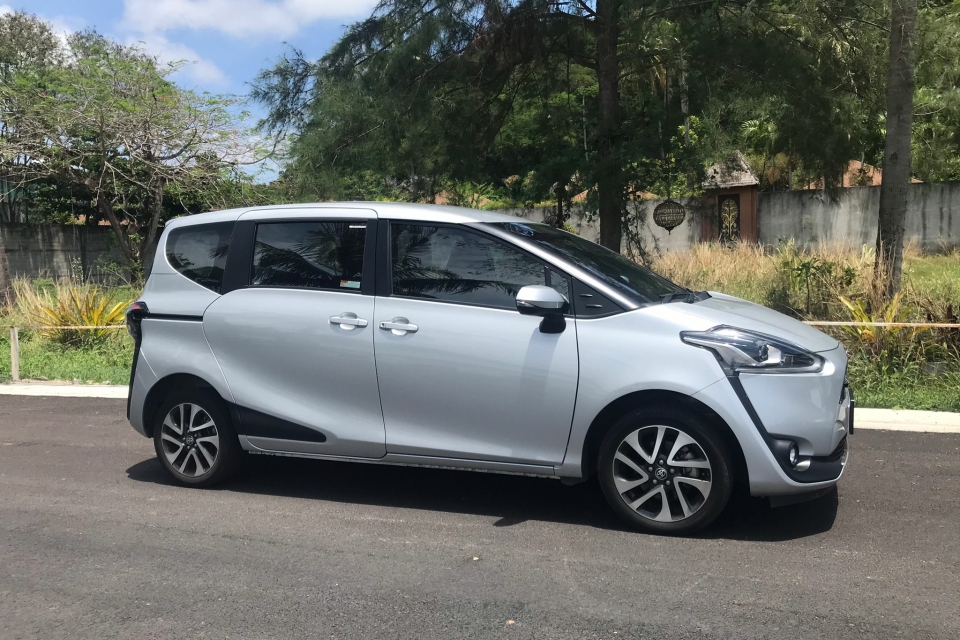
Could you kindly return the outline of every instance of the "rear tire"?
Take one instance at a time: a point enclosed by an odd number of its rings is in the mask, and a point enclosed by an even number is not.
[[[694,413],[670,407],[649,407],[632,411],[618,419],[603,438],[598,454],[598,476],[603,493],[614,511],[633,527],[641,531],[672,535],[689,534],[710,524],[720,515],[729,500],[733,485],[732,458],[726,445],[716,430]]]
[[[181,485],[198,487],[209,487],[225,480],[235,473],[244,455],[223,400],[212,390],[191,388],[173,390],[156,415],[153,432],[155,448],[158,460],[171,477]]]

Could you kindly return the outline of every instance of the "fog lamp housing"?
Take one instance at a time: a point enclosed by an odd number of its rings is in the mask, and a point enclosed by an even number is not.
[[[799,461],[799,452],[798,447],[796,443],[791,443],[788,452],[788,462],[792,467],[796,467]]]

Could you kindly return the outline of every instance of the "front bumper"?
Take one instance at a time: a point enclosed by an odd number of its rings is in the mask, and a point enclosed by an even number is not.
[[[836,481],[842,473],[847,460],[847,435],[852,432],[853,401],[851,393],[846,385],[842,385],[840,405],[827,408],[833,418],[828,427],[814,423],[813,427],[819,426],[824,433],[820,439],[830,443],[833,447],[829,452],[821,455],[815,450],[810,454],[811,447],[808,440],[805,446],[801,445],[802,434],[808,434],[811,427],[810,423],[794,418],[798,427],[791,429],[778,429],[779,433],[771,433],[757,412],[754,405],[738,379],[731,379],[730,383],[764,441],[782,470],[791,480],[805,484]],[[800,452],[797,464],[790,464],[789,452],[793,445],[797,445]]]
[[[820,457],[830,455],[847,434],[845,402],[850,400],[846,397],[845,380],[847,358],[845,350],[840,347],[820,354],[825,360],[823,370],[813,374],[741,374],[738,378],[749,402],[754,408],[761,425],[771,436],[796,442],[801,457]]]
[[[716,411],[733,430],[743,450],[748,469],[751,494],[759,496],[789,495],[816,491],[836,484],[843,472],[848,458],[847,437],[853,427],[853,397],[845,383],[846,355],[842,348],[820,354],[827,360],[822,372],[815,374],[780,375],[742,375],[717,382],[694,396]],[[792,466],[787,458],[792,443],[797,445],[800,456],[798,464]]]

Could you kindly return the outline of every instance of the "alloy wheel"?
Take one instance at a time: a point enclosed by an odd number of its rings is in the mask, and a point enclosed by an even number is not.
[[[161,441],[164,455],[172,467],[184,476],[200,477],[210,472],[216,461],[220,451],[220,441],[217,427],[211,415],[199,405],[190,403],[175,405],[166,415],[161,425]]]
[[[616,489],[628,507],[644,518],[658,522],[678,522],[690,517],[703,507],[709,497],[713,482],[712,468],[704,449],[693,437],[675,427],[650,425],[629,433],[618,446],[614,457],[612,472]]]

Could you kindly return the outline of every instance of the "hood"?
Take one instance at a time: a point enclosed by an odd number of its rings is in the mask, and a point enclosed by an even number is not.
[[[720,293],[710,292],[711,298],[691,304],[683,303],[671,303],[671,306],[680,307],[683,312],[713,323],[757,332],[787,340],[812,352],[820,352],[834,350],[840,345],[836,339],[799,321],[760,305]]]

